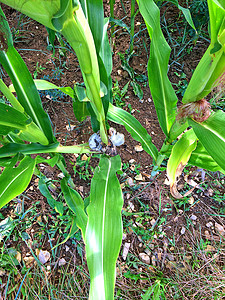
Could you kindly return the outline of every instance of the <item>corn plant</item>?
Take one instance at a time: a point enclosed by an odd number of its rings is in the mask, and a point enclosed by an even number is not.
[[[0,208],[24,191],[30,182],[33,172],[40,177],[39,188],[46,195],[49,203],[57,212],[62,213],[63,203],[54,199],[46,188],[44,178],[38,168],[38,164],[44,162],[52,166],[57,165],[65,176],[61,181],[61,188],[65,202],[74,214],[74,219],[77,227],[81,230],[86,249],[86,257],[91,279],[89,299],[113,299],[116,274],[116,263],[122,240],[122,225],[121,212],[123,201],[121,189],[116,174],[121,168],[120,156],[110,156],[109,153],[116,155],[116,147],[122,144],[124,139],[123,135],[110,128],[108,137],[105,124],[105,117],[110,107],[111,115],[117,114],[117,109],[112,105],[111,86],[112,56],[107,34],[108,19],[103,19],[103,5],[102,1],[37,1],[6,1],[3,2],[19,10],[43,24],[51,30],[57,31],[64,36],[76,52],[84,79],[85,89],[79,86],[58,88],[63,92],[69,95],[73,100],[74,113],[78,120],[83,120],[87,115],[91,116],[93,129],[96,133],[91,136],[88,144],[69,146],[62,146],[53,135],[50,121],[42,106],[38,91],[57,88],[54,84],[41,80],[33,80],[24,62],[14,47],[9,26],[2,11],[0,21],[1,42],[0,61],[2,66],[8,74],[12,82],[12,86],[8,87],[0,80],[0,88],[6,99],[6,103],[0,104],[1,115],[0,126],[0,166],[4,168],[0,176]],[[88,207],[84,207],[84,201],[74,188],[74,184],[66,169],[61,153],[92,153],[94,152],[101,153],[99,165],[95,170],[91,185],[90,200]],[[145,143],[145,148],[156,160],[158,152],[151,142],[151,138],[136,119],[124,112],[127,119],[127,125],[133,136]],[[45,159],[39,154],[46,153],[51,154],[51,159]],[[73,223],[71,229],[75,228]]]
[[[113,299],[116,273],[116,263],[122,240],[122,225],[121,212],[123,201],[121,189],[116,174],[121,168],[120,156],[116,155],[116,147],[123,143],[124,137],[113,129],[106,131],[106,119],[124,126],[133,138],[141,143],[144,150],[152,156],[155,167],[153,171],[157,172],[160,165],[165,158],[169,157],[167,172],[170,182],[172,195],[181,197],[176,188],[176,179],[187,162],[208,170],[225,172],[225,137],[223,129],[225,121],[224,113],[220,111],[212,112],[205,98],[216,85],[223,83],[225,64],[225,9],[223,0],[208,0],[210,18],[211,44],[196,69],[182,100],[183,104],[178,111],[177,106],[178,100],[167,75],[168,64],[170,49],[162,33],[160,26],[160,12],[153,0],[138,0],[139,9],[145,21],[151,39],[150,56],[148,64],[149,83],[159,122],[166,138],[161,151],[157,150],[146,130],[131,114],[113,105],[112,100],[112,55],[107,34],[108,19],[104,19],[103,0],[55,0],[0,0],[4,3],[20,11],[54,31],[62,34],[76,52],[86,88],[76,85],[72,87],[58,87],[51,83],[43,80],[33,80],[24,62],[14,47],[9,27],[2,10],[0,22],[0,62],[12,81],[12,86],[8,87],[0,80],[0,89],[8,101],[4,104],[0,104],[1,117],[0,122],[0,166],[4,168],[0,176],[0,208],[24,191],[28,185],[34,172],[41,176],[37,164],[44,162],[61,169],[65,176],[61,181],[61,188],[65,202],[73,213],[76,226],[81,230],[86,249],[86,255],[90,276],[90,288],[89,299],[102,300]],[[90,114],[94,133],[87,144],[68,146],[61,146],[53,134],[49,118],[43,109],[38,90],[56,89],[56,87],[73,99],[73,107],[75,115],[80,122]],[[84,202],[74,188],[74,184],[68,173],[61,153],[93,153],[94,151],[101,154],[99,165],[95,170],[91,185],[90,202],[86,208]],[[62,203],[52,198],[50,205],[60,212]],[[52,159],[44,159],[40,153],[50,153]],[[178,1],[171,1],[180,8]],[[182,7],[184,14],[189,18],[187,12]]]
[[[225,125],[225,113],[222,111],[212,111],[205,97],[219,84],[223,90],[224,88],[225,56],[225,5],[223,1],[208,0],[209,13],[210,17],[210,32],[211,42],[207,50],[203,56],[194,72],[182,100],[182,105],[177,110],[177,104],[178,100],[174,90],[168,78],[167,73],[170,49],[162,33],[160,26],[160,12],[153,0],[139,0],[139,5],[140,11],[145,21],[151,39],[150,56],[148,64],[148,70],[149,84],[160,125],[166,137],[165,141],[159,155],[157,164],[160,164],[163,158],[169,156],[167,171],[167,175],[170,181],[171,193],[178,198],[183,197],[177,190],[176,186],[177,178],[181,173],[184,167],[188,162],[193,165],[213,171],[218,171],[225,172],[225,137],[223,129]],[[170,1],[177,5],[178,1]],[[176,139],[182,134],[181,138]]]

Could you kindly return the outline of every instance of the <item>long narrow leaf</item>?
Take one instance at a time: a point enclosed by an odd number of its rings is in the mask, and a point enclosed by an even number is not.
[[[90,27],[94,40],[97,54],[98,56],[101,47],[103,32],[104,18],[103,1],[101,0],[86,0],[84,1],[83,1],[86,5],[85,9],[86,13],[86,18],[88,19],[88,23]],[[85,5],[81,6],[84,7]]]
[[[182,102],[186,103],[200,100],[208,95],[217,82],[218,78],[225,72],[225,55],[224,51],[225,41],[225,8],[224,1],[212,0],[208,0],[209,11],[210,21],[210,34],[211,42],[207,50],[203,56],[194,72],[190,82],[185,92]]]
[[[0,158],[2,157],[6,157],[15,155],[18,153],[22,153],[28,155],[28,154],[47,153],[80,153],[78,154],[85,153],[93,153],[93,152],[86,144],[82,145],[66,146],[62,146],[57,143],[51,144],[46,146],[34,143],[30,144],[24,144],[10,143],[0,148]]]
[[[172,125],[175,120],[176,114],[176,110],[177,98],[175,93],[169,80],[167,75],[169,58],[171,50],[169,46],[164,37],[160,27],[160,12],[157,6],[153,0],[138,0],[140,11],[145,21],[151,40],[150,52],[150,56],[148,64],[148,70],[149,84],[156,110],[159,122],[162,129],[166,136],[168,136],[169,131]]]
[[[200,168],[201,168],[212,171],[213,172],[219,171],[224,174],[225,174],[225,170],[222,169],[208,153],[199,140],[196,148],[192,153],[190,159],[189,158],[188,164],[196,166]]]
[[[18,100],[25,110],[25,111],[32,119],[36,124],[44,133],[48,139],[49,143],[54,142],[54,139],[50,122],[48,115],[44,111],[42,105],[41,100],[32,78],[24,62],[21,57],[18,53],[13,46],[10,46],[5,53],[5,51],[0,51],[0,61],[3,66],[10,77],[15,88],[18,98]]]
[[[34,172],[35,162],[31,157],[27,156],[20,162],[19,166],[15,167],[11,164],[10,166],[6,167],[0,176],[0,208],[1,208],[5,205],[11,200],[23,192],[27,187],[31,179],[33,172]]]
[[[70,209],[75,213],[76,219],[76,225],[80,228],[84,239],[85,239],[85,236],[87,224],[88,219],[86,214],[84,210],[84,202],[79,193],[75,190],[69,187],[65,178],[61,182],[61,188],[67,204]]]
[[[116,262],[122,242],[122,222],[121,213],[123,202],[122,194],[119,182],[116,176],[116,172],[121,168],[121,163],[119,155],[111,158],[103,157],[101,159],[99,165],[95,170],[94,176],[91,183],[90,203],[87,209],[88,217],[88,222],[85,241],[86,245],[86,250],[87,262],[90,274],[91,280],[89,299],[92,300],[110,300],[114,299],[114,291],[116,271]]]
[[[125,126],[126,129],[131,135],[135,140],[141,143],[144,150],[153,157],[154,161],[156,161],[158,156],[158,151],[154,144],[152,143],[152,139],[150,135],[149,136],[146,130],[140,123],[137,119],[130,114],[124,110],[112,105],[113,104],[109,104],[109,108],[107,118],[108,116],[108,119],[114,122]]]
[[[217,111],[217,112],[211,115],[205,122],[199,123],[195,121],[190,119],[189,123],[193,128],[196,135],[201,142],[204,147],[207,151],[222,169],[225,170],[225,130],[224,132],[225,124],[225,113],[222,111]]]
[[[26,129],[26,126],[32,121],[22,113],[10,106],[2,103],[0,103],[0,134],[2,134],[6,135],[11,131],[15,129],[24,130]]]
[[[175,198],[182,198],[181,194],[177,191],[177,186],[176,188],[177,180],[177,179],[180,175],[183,169],[187,163],[191,155],[192,151],[196,148],[197,144],[197,138],[194,133],[192,129],[183,134],[183,135],[176,143],[173,147],[172,150],[167,166],[167,175],[169,179],[170,183],[170,187],[171,193]]]

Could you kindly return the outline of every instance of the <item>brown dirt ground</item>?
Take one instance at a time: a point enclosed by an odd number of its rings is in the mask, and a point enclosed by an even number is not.
[[[126,138],[125,145],[119,151],[123,163],[128,163],[130,159],[134,159],[136,164],[141,164],[139,169],[143,176],[143,180],[133,188],[126,184],[124,188],[124,212],[130,212],[131,216],[126,216],[122,249],[126,243],[130,243],[130,253],[137,257],[151,244],[150,253],[151,263],[138,270],[133,266],[129,266],[133,273],[154,272],[157,268],[167,274],[172,274],[174,269],[169,262],[182,263],[177,268],[187,270],[190,266],[190,262],[196,240],[209,241],[214,247],[221,237],[215,227],[216,222],[223,225],[225,220],[215,212],[224,208],[224,203],[217,203],[212,197],[216,190],[222,192],[223,187],[209,173],[203,178],[201,172],[193,173],[193,179],[199,183],[203,181],[209,185],[203,190],[195,190],[192,195],[193,199],[192,205],[187,203],[179,207],[179,203],[170,197],[168,186],[164,184],[166,178],[165,171],[163,172],[150,183],[149,178],[152,168],[152,159],[146,152],[135,152],[134,147],[137,143],[125,131],[122,126],[114,126],[120,131],[124,133]],[[56,50],[56,58],[52,58],[52,53],[46,49],[47,32],[43,26],[25,17],[16,41],[15,46],[25,61],[31,73],[35,71],[37,62],[46,69],[37,77],[40,78],[46,75],[52,76],[53,69],[64,66],[60,80],[53,80],[53,83],[63,86],[73,86],[74,82],[83,82],[75,54],[68,50],[65,58],[59,56],[58,50]],[[59,101],[43,98],[43,104],[51,119],[56,136],[60,142],[68,145],[76,143],[87,142],[92,131],[89,119],[81,124],[76,121],[73,114],[71,100],[66,97]],[[130,86],[127,94],[129,103],[134,110],[133,114],[147,130],[158,149],[162,146],[164,136],[158,123],[153,101],[149,102],[151,96],[148,86],[142,85],[144,96],[141,102],[134,94]],[[38,190],[35,175],[26,193],[25,207],[28,211],[35,202],[39,201],[36,220],[27,231],[32,237],[41,230],[37,217],[48,218],[48,225],[54,223],[55,217],[51,217],[51,213],[45,199]],[[124,29],[117,28],[114,41],[113,56],[113,82],[118,81],[121,88],[130,80],[129,76],[121,67],[121,63],[118,53],[124,53],[129,47],[129,36]],[[135,54],[129,63],[137,74],[147,75],[146,69],[148,54],[144,49],[144,44],[149,50],[149,39],[145,30],[134,46]],[[135,287],[130,280],[121,276],[129,268],[122,257],[123,249],[119,258],[117,289],[122,288],[126,290],[131,290],[132,299],[140,299],[140,288],[146,289],[146,282],[140,279],[138,281],[139,289],[135,292]],[[189,54],[184,55],[180,62],[188,80],[202,55],[205,48],[201,43],[197,43]],[[62,246],[58,257],[64,256],[67,261],[73,259],[78,264],[82,264],[76,245],[70,240]],[[75,162],[76,158],[72,155],[65,155],[65,159],[78,190],[86,197],[89,187],[86,181],[79,179],[78,175],[74,176],[70,161]],[[2,6],[11,27],[17,30],[19,14],[3,5]],[[174,7],[168,9],[165,16],[169,25],[175,23],[179,16],[179,12]],[[27,246],[20,238],[17,242],[9,241],[7,245],[17,247],[24,258],[29,251]],[[125,17],[120,1],[116,1],[115,10],[115,17],[121,19]],[[32,249],[40,248],[50,250],[50,245],[47,237],[43,237],[42,244],[31,245]],[[44,170],[46,176],[56,180],[58,172],[47,166]],[[177,69],[174,63],[169,70],[169,76],[172,82],[177,83],[178,79],[174,73]],[[4,216],[12,215],[13,203],[1,211]],[[136,214],[144,208],[147,217],[138,222]],[[144,23],[139,13],[135,20],[135,31],[139,30],[138,22]],[[218,266],[222,266],[224,262],[224,254],[217,256]],[[141,229],[149,232],[143,242]],[[59,231],[52,242],[53,247],[60,237]],[[74,130],[68,131],[65,126],[69,124],[74,125]],[[180,189],[187,189],[184,179],[180,184]],[[125,9],[129,12],[129,1],[124,1]],[[180,251],[190,258],[181,260]],[[210,221],[214,224],[209,229],[206,224]],[[10,85],[9,79],[5,76],[4,81]],[[65,253],[65,246],[70,247],[70,251]],[[129,16],[123,21],[129,25]],[[169,260],[169,254],[174,256],[174,259]],[[196,216],[196,220],[191,219],[192,214]],[[168,299],[173,299],[173,295],[168,295]],[[185,227],[185,232],[181,233],[182,227]],[[197,299],[208,299],[205,296]],[[134,227],[128,224],[136,224]],[[154,225],[154,220],[158,223]],[[97,164],[94,160],[93,165]],[[166,220],[160,224],[163,219]]]

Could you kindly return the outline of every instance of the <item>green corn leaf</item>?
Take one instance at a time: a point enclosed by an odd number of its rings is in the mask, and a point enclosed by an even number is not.
[[[53,1],[49,0],[43,1],[29,0],[24,2],[20,0],[4,0],[3,3],[15,8],[51,29],[59,31],[67,40],[76,53],[79,61],[82,73],[87,90],[87,95],[90,100],[92,108],[96,116],[99,123],[100,133],[103,142],[107,144],[108,140],[105,123],[105,115],[103,105],[100,96],[100,79],[98,63],[94,41],[87,19],[86,19],[79,1],[69,0],[64,1],[60,0]],[[48,135],[49,143],[53,142]],[[32,118],[35,123],[37,121],[27,112]],[[16,91],[17,89],[13,81]],[[40,7],[42,11],[40,14]]]
[[[108,119],[114,122],[125,126],[126,129],[136,141],[140,142],[144,150],[153,157],[154,161],[156,161],[158,156],[158,151],[154,144],[152,142],[152,138],[148,134],[146,130],[140,123],[137,119],[127,112],[126,111],[111,104],[109,104],[109,108],[107,118],[108,116]]]
[[[84,121],[89,114],[90,114],[87,107],[87,103],[88,99],[86,95],[85,88],[81,87],[82,86],[75,85],[74,88],[73,107],[74,114],[78,121],[80,122]]]
[[[10,106],[2,103],[0,103],[0,134],[5,135],[6,135],[11,131],[16,129],[21,130],[25,130],[29,123],[31,123],[31,119],[28,118],[22,113]]]
[[[208,95],[212,89],[217,83],[219,78],[225,71],[225,49],[224,51],[225,43],[225,10],[224,1],[212,0],[208,0],[209,13],[210,19],[210,32],[211,42],[207,50],[203,56],[194,72],[190,82],[186,90],[182,100],[183,103],[186,103],[200,100]]]
[[[34,142],[38,142],[44,145],[48,145],[48,141],[44,134],[34,122],[29,118],[24,115],[24,114],[17,110],[12,107],[2,103],[0,103],[0,134],[5,135],[7,135],[10,131],[17,130],[20,138],[27,141]]]
[[[119,182],[116,176],[116,172],[121,168],[121,161],[119,155],[111,158],[103,157],[101,159],[99,165],[95,170],[94,176],[91,183],[90,203],[87,209],[88,217],[88,221],[85,239],[87,262],[90,274],[91,282],[89,298],[91,300],[110,300],[114,299],[114,291],[116,272],[116,262],[120,250],[122,239],[122,223],[121,212],[123,204],[123,198]]]
[[[10,46],[6,52],[0,50],[0,61],[3,66],[10,77],[15,88],[18,98],[18,100],[23,107],[26,113],[31,117],[33,121],[43,132],[47,138],[50,143],[54,141],[51,125],[48,116],[44,111],[42,105],[41,100],[32,78],[24,62],[14,47]]]
[[[35,166],[35,160],[28,156],[21,160],[20,164],[16,167],[14,167],[14,163],[9,165],[10,166],[6,167],[0,176],[0,208],[1,208],[5,205],[11,200],[23,192],[27,187],[31,179]]]
[[[82,7],[86,17],[88,19],[88,23],[90,27],[93,37],[95,44],[96,52],[98,56],[101,47],[103,32],[104,18],[103,1],[101,0],[86,0],[81,2],[83,2],[83,3]]]
[[[47,182],[48,180],[45,176],[41,176],[39,180],[38,185],[40,191],[44,197],[46,197],[47,200],[49,205],[57,212],[62,216],[64,211],[63,204],[62,202],[58,201],[53,197],[48,188]]]
[[[71,226],[70,230],[68,234],[64,240],[58,244],[55,245],[52,249],[52,250],[61,245],[65,243],[68,239],[73,237],[76,232],[78,232],[79,229],[76,224],[76,217],[72,217]]]
[[[176,5],[178,8],[179,9],[181,10],[186,20],[193,29],[196,30],[191,16],[190,10],[179,5],[178,0],[170,0],[168,1]]]
[[[220,35],[221,31],[225,29],[225,25],[224,21],[225,17],[225,5],[224,0],[207,0],[208,4],[210,21],[210,31],[211,43],[214,44],[216,43]],[[221,27],[222,25],[222,29]]]
[[[221,48],[217,53],[210,54],[211,50],[213,49],[213,45],[210,45],[200,61],[194,72],[189,84],[184,94],[182,101],[184,104],[187,103],[196,101],[200,100],[206,96],[210,93],[212,88],[216,83],[218,77],[222,75],[225,70],[225,54]]]
[[[79,193],[75,190],[69,187],[65,178],[61,181],[61,188],[66,202],[69,208],[75,213],[76,217],[76,225],[81,229],[82,235],[85,241],[85,236],[87,224],[88,219],[86,214],[84,210],[84,202]]]
[[[173,147],[172,150],[167,166],[167,176],[169,180],[171,193],[175,198],[182,198],[176,187],[177,179],[180,175],[183,169],[187,163],[191,155],[191,154],[196,147],[197,145],[197,138],[194,133],[192,129],[183,134],[182,136],[176,143]]]
[[[37,142],[43,145],[47,145],[49,144],[48,140],[44,134],[37,125],[33,122],[30,124],[23,130],[18,134],[19,138],[20,138],[23,140],[28,141],[33,143],[37,143]]]
[[[38,144],[34,143],[30,144],[10,143],[9,143],[4,146],[0,148],[0,157],[7,157],[16,155],[17,153],[21,153],[25,155],[32,154],[43,153],[47,153],[54,152],[54,150],[56,150],[59,145],[59,143],[52,144],[47,146],[45,146]]]
[[[12,93],[10,90],[0,78],[0,89],[1,91],[7,99],[12,105],[14,108],[22,113],[24,112],[24,109],[16,98]]]
[[[10,165],[12,161],[13,158],[9,157],[11,158],[0,158],[0,166],[2,167],[6,167]]]
[[[36,157],[36,164],[43,163],[47,163],[49,166],[54,167],[60,160],[61,159],[59,154],[55,154],[52,158],[48,159],[46,159],[38,155]]]
[[[188,164],[192,165],[214,172],[219,171],[224,174],[225,174],[225,170],[222,169],[208,153],[199,140],[196,148],[192,153],[188,162]]]
[[[108,37],[107,30],[108,28],[109,18],[105,18],[104,21],[103,34],[101,46],[99,54],[104,65],[108,78],[111,74],[112,70],[112,52]],[[101,80],[104,82],[102,79]]]
[[[103,97],[102,98],[103,105],[104,107],[105,115],[107,115],[108,107],[109,103],[112,103],[112,80],[111,76],[112,68],[112,52],[111,47],[110,45],[107,31],[108,27],[109,19],[105,17],[104,21],[103,34],[102,38],[102,42],[100,50],[98,57],[99,68],[100,74],[100,78],[101,82],[103,82],[106,87],[106,92],[105,92]]]
[[[190,126],[192,126],[196,135],[206,150],[223,170],[225,170],[225,130],[224,132],[225,124],[225,113],[222,111],[216,111],[218,112],[212,114],[207,120],[201,123],[199,123],[195,121],[190,119],[189,122]]]
[[[176,115],[176,111],[177,97],[167,76],[169,58],[171,50],[169,46],[164,37],[160,27],[160,12],[157,6],[153,0],[138,0],[140,11],[145,21],[151,40],[150,52],[150,56],[148,64],[148,72],[149,84],[152,96],[155,106],[159,122],[162,129],[166,136],[168,136],[169,131],[172,125],[175,120]]]
[[[22,0],[1,0],[1,2],[19,11],[47,27],[48,27],[53,30],[55,30],[55,28],[52,23],[51,21],[53,16],[60,10],[60,0],[53,1],[51,0],[30,0],[26,1]]]
[[[9,143],[4,146],[0,148],[0,158],[12,156],[16,155],[18,153],[22,153],[26,155],[30,154],[47,153],[76,153],[80,154],[85,153],[94,153],[89,147],[87,144],[70,146],[62,146],[57,143],[51,144],[46,146],[34,143],[29,144]]]
[[[89,100],[86,95],[85,88],[82,87],[77,85],[74,86],[74,90],[70,87],[59,87],[54,84],[50,83],[49,81],[36,79],[34,82],[38,90],[46,90],[57,89],[61,91],[72,98],[73,100],[73,108],[75,116],[79,122],[82,122],[89,114],[89,112],[87,108],[87,103]],[[10,92],[14,92],[14,88],[11,84],[10,88]]]
[[[48,81],[39,79],[35,79],[34,82],[36,86],[37,90],[46,90],[57,89],[61,91],[72,98],[74,97],[74,92],[72,88],[70,87],[59,87],[52,83]],[[11,86],[10,85],[10,90],[13,91],[13,87]]]

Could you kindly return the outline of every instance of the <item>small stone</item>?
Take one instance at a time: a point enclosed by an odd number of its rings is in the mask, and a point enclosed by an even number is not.
[[[142,99],[139,100],[140,103],[144,103],[144,100]]]
[[[16,258],[19,263],[20,263],[22,259],[21,254],[21,253],[17,251]]]
[[[134,164],[135,163],[135,159],[130,159],[129,162],[130,164]]]
[[[182,236],[184,234],[186,230],[185,227],[182,227],[181,232]]]
[[[210,234],[208,230],[206,230],[205,233],[205,237],[206,239],[210,239],[211,238]]]
[[[143,244],[141,243],[139,243],[139,248],[142,248]]]
[[[131,196],[131,194],[127,193],[126,195],[126,199],[129,200]]]
[[[188,200],[188,202],[190,205],[194,204],[194,199],[192,195]]]
[[[122,256],[122,257],[125,261],[128,254],[131,243],[126,242],[124,245]]]
[[[52,270],[51,269],[50,265],[48,265],[47,268],[48,271]]]
[[[60,258],[62,259],[59,259],[58,265],[60,266],[58,267],[65,265],[67,263],[65,259],[64,258]]]
[[[150,250],[146,248],[145,250],[144,250],[147,255],[150,256],[151,255],[151,251]]]
[[[141,145],[136,145],[134,148],[136,152],[140,152],[144,150],[143,149]]]
[[[206,226],[208,228],[212,227],[213,225],[213,223],[211,221],[207,223]]]
[[[29,256],[27,257],[27,256],[23,258],[23,259],[25,263],[26,267],[30,267],[34,262],[35,260],[33,256]]]
[[[83,154],[81,160],[83,161],[87,161],[88,159],[87,155],[85,154]]]
[[[206,249],[205,250],[206,252],[210,252],[215,251],[215,248],[211,245],[207,245]]]
[[[214,193],[213,189],[209,188],[208,191],[209,196],[213,196],[213,191]]]
[[[139,256],[142,261],[147,264],[150,264],[150,259],[149,255],[148,255],[145,253],[139,253]]]
[[[170,182],[167,177],[164,182],[164,184],[169,186],[170,184]]]
[[[49,261],[50,257],[50,253],[46,250],[45,251],[41,250],[40,251],[38,257],[38,258],[42,264],[44,264]]]
[[[141,172],[140,174],[139,174],[135,176],[135,180],[140,181],[144,180],[143,179]]]
[[[155,224],[156,220],[153,218],[150,222],[151,225],[153,226]]]
[[[156,262],[157,262],[156,256],[153,255],[151,258],[152,264],[154,266],[156,266]]]
[[[63,179],[65,176],[62,172],[58,174],[57,177],[61,179]]]
[[[151,103],[152,101],[152,99],[148,98],[148,102]]]
[[[84,190],[84,187],[83,186],[79,186],[78,189],[82,194]]]
[[[224,235],[225,234],[225,230],[223,226],[217,223],[215,223],[215,229],[222,235]]]
[[[130,176],[127,180],[127,182],[129,186],[133,186],[134,184],[134,182],[132,178]]]
[[[196,221],[197,220],[197,216],[193,215],[190,217],[191,220]]]
[[[69,124],[71,125],[66,125],[67,132],[68,131],[73,131],[76,127],[77,126],[73,125]]]
[[[65,251],[68,252],[70,248],[66,245],[65,246]]]
[[[134,171],[136,166],[134,165],[136,164],[131,164],[130,168],[132,172],[133,171]]]
[[[135,208],[134,204],[130,201],[128,201],[128,205],[130,206],[128,206],[133,212],[135,209]]]

